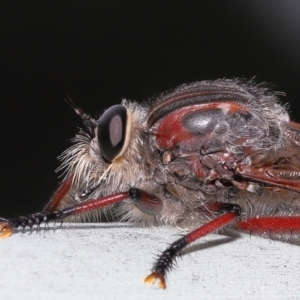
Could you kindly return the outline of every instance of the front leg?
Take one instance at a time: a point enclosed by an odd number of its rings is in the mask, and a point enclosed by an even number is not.
[[[215,206],[216,212],[227,212],[219,217],[207,223],[195,230],[179,239],[170,245],[160,256],[154,265],[152,272],[145,280],[145,283],[150,284],[154,283],[158,279],[160,288],[165,289],[166,287],[165,278],[166,274],[172,267],[176,259],[189,244],[200,238],[225,226],[232,221],[241,214],[241,209],[238,205],[226,203],[217,203]]]
[[[51,211],[45,211],[28,215],[29,216],[20,217],[9,219],[0,218],[0,238],[4,238],[8,237],[13,233],[13,229],[22,228],[30,228],[51,222],[60,221],[68,217],[98,209],[107,206],[117,203],[129,198],[136,203],[138,207],[146,209],[156,209],[161,207],[161,200],[155,196],[144,191],[136,188],[132,188],[126,192],[122,192],[110,195],[96,199],[86,201],[73,206],[68,207],[61,210]]]

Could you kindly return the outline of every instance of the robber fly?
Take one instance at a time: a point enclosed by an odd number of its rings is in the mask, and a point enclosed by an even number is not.
[[[291,122],[285,107],[279,103],[278,97],[283,94],[270,91],[264,84],[258,85],[252,81],[219,79],[214,81],[204,81],[181,85],[175,89],[164,93],[143,104],[123,100],[122,105],[115,105],[109,108],[96,120],[68,100],[78,115],[82,118],[86,128],[76,135],[73,145],[62,154],[62,167],[65,171],[65,179],[43,211],[23,217],[8,219],[0,218],[0,236],[7,237],[17,228],[31,228],[36,225],[74,217],[81,221],[87,216],[97,218],[102,213],[112,213],[121,221],[132,221],[142,225],[153,226],[167,224],[189,229],[189,233],[172,243],[157,259],[149,276],[145,280],[146,284],[157,281],[160,288],[166,288],[165,277],[176,259],[188,245],[207,234],[226,228],[264,235],[284,235],[287,240],[300,233],[300,124]]]

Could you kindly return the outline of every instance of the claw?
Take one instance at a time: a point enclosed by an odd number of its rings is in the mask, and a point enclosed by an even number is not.
[[[5,238],[9,237],[12,233],[12,227],[8,224],[10,223],[2,222],[0,224],[0,238]]]
[[[166,289],[166,285],[164,276],[160,273],[156,272],[151,273],[149,276],[146,277],[144,281],[145,283],[151,285],[149,284],[153,284],[156,280],[159,280],[158,285],[160,288],[165,289]]]

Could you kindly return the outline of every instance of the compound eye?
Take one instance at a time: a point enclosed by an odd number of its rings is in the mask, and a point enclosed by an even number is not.
[[[126,128],[127,115],[127,111],[125,107],[121,105],[115,105],[106,110],[100,118],[98,122],[98,141],[101,153],[105,160],[112,162],[118,155],[121,151],[124,145],[125,140]]]

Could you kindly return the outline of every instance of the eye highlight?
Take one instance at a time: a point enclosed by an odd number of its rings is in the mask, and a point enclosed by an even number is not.
[[[116,158],[121,151],[124,145],[125,140],[126,128],[127,116],[127,112],[126,108],[122,105],[115,105],[106,110],[100,118],[98,122],[98,132],[97,134],[100,151],[102,155],[106,161],[111,162]]]

